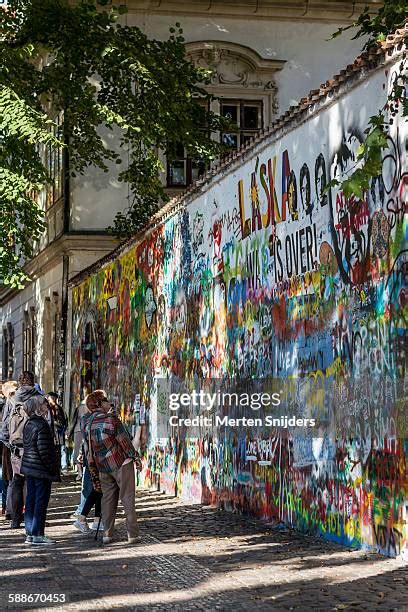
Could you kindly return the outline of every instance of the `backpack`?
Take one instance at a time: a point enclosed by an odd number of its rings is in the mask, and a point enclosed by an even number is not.
[[[23,447],[23,432],[25,424],[28,419],[28,416],[25,411],[23,404],[17,404],[12,411],[10,418],[9,427],[9,438],[10,444],[16,446]]]

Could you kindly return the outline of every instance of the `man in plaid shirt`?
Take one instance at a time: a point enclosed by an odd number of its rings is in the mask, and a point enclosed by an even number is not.
[[[106,545],[112,541],[113,532],[118,502],[120,497],[125,513],[129,544],[138,541],[139,531],[135,509],[135,484],[134,461],[137,469],[141,469],[140,457],[134,448],[129,434],[120,420],[116,415],[110,412],[111,406],[104,390],[96,390],[87,396],[86,403],[89,413],[81,418],[81,430],[84,437],[85,449],[89,466],[98,470],[102,491],[102,514],[104,526],[104,534],[103,541]]]

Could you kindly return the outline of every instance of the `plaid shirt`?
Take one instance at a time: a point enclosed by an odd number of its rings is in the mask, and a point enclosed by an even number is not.
[[[130,437],[125,427],[117,416],[100,412],[92,412],[83,416],[81,420],[81,430],[84,437],[85,449],[89,465],[104,473],[110,473],[120,468],[127,458],[136,458],[137,454]],[[89,439],[89,421],[91,420],[91,434],[92,453],[91,455],[88,443]]]

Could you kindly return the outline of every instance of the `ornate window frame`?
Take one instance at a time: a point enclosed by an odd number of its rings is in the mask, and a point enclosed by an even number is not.
[[[277,87],[275,80],[275,74],[284,67],[285,62],[281,60],[262,58],[255,50],[240,44],[229,42],[210,40],[204,40],[186,43],[186,55],[195,65],[213,71],[211,82],[206,88],[208,92],[218,97],[246,99],[258,99],[264,102],[264,125],[268,125],[278,112]],[[216,108],[212,109],[217,112]]]
[[[186,43],[186,56],[195,65],[212,71],[211,83],[205,86],[206,91],[219,99],[211,102],[210,109],[215,113],[220,114],[222,101],[241,102],[239,103],[251,102],[260,103],[262,107],[262,119],[259,130],[271,123],[278,112],[277,86],[275,80],[275,73],[283,68],[284,61],[273,59],[264,59],[254,50],[241,44],[223,41],[207,40]],[[185,155],[175,161],[184,165],[185,182],[174,183],[172,179],[172,170],[173,164],[166,163],[167,167],[166,184],[169,195],[176,194],[181,189],[185,189],[192,181],[192,160]]]

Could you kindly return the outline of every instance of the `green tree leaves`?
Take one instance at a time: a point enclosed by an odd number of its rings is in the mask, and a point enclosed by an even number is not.
[[[339,186],[348,198],[353,194],[362,199],[364,191],[368,190],[371,180],[381,173],[382,151],[387,148],[387,132],[395,117],[401,110],[403,118],[408,115],[408,100],[406,92],[407,78],[407,64],[406,53],[404,53],[385,105],[379,110],[378,114],[370,117],[363,141],[357,153],[357,168],[342,182],[333,179],[326,187]],[[362,37],[367,38],[362,49],[367,49],[386,39],[387,35],[392,33],[404,24],[408,15],[408,6],[405,1],[395,0],[385,0],[374,16],[370,15],[368,6],[353,24],[340,28],[332,35],[333,39],[348,30],[358,28],[353,40]]]
[[[62,146],[62,142],[48,130],[53,124],[45,114],[31,107],[3,82],[0,86],[0,211],[0,279],[5,284],[20,287],[27,276],[22,269],[23,260],[31,255],[34,241],[39,239],[44,229],[43,211],[39,208],[35,196],[48,180],[47,173],[41,159],[40,150],[41,145],[56,147]]]
[[[405,0],[385,0],[379,7],[375,15],[370,14],[371,8],[367,6],[359,16],[357,20],[348,26],[342,27],[332,34],[332,39],[339,36],[350,29],[355,30],[357,27],[357,31],[352,38],[355,39],[363,37],[366,38],[363,48],[364,50],[386,39],[387,35],[392,34],[395,30],[403,25],[408,16],[408,6]]]
[[[120,16],[125,12],[124,6],[112,7],[107,3],[85,0],[74,3],[64,0],[9,0],[7,10],[0,10],[0,107],[1,169],[14,171],[19,176],[17,192],[10,192],[8,182],[16,179],[5,173],[0,174],[0,197],[2,217],[7,219],[6,226],[1,226],[0,281],[15,284],[17,278],[24,278],[22,271],[23,258],[31,255],[33,240],[39,239],[43,226],[43,213],[32,194],[49,180],[41,155],[40,144],[52,147],[69,147],[69,174],[83,173],[91,164],[108,171],[108,162],[117,162],[119,169],[119,179],[129,183],[131,195],[128,210],[117,217],[113,230],[123,238],[142,228],[166,197],[159,179],[160,162],[158,153],[160,149],[171,159],[178,143],[182,143],[191,156],[211,160],[220,153],[220,145],[210,139],[209,135],[223,127],[223,119],[205,110],[197,101],[210,99],[203,87],[209,80],[209,72],[195,67],[185,57],[184,41],[180,24],[175,24],[167,40],[161,41],[148,38],[141,29],[122,24]],[[106,145],[100,128],[113,129],[119,134],[123,155]],[[61,113],[64,119],[62,134],[54,137],[51,117]],[[2,193],[13,193],[16,198],[13,202]]]

